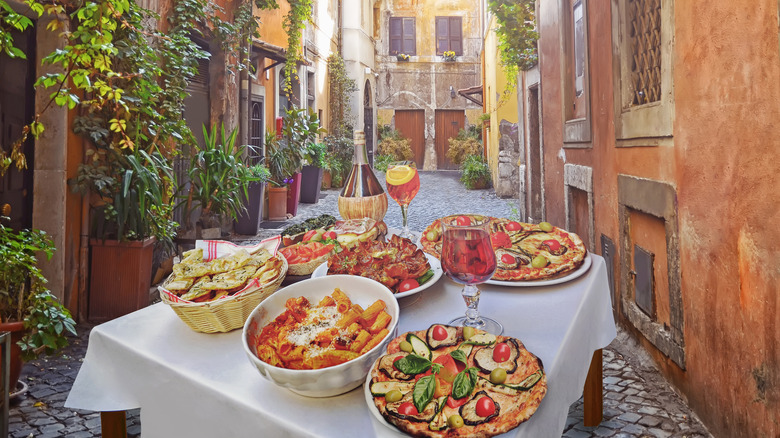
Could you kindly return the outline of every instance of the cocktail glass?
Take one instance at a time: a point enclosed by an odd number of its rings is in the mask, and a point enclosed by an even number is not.
[[[408,208],[410,203],[419,191],[420,185],[419,175],[416,166],[416,164],[412,161],[389,162],[386,177],[387,193],[400,205],[402,214],[403,229],[399,235],[401,237],[412,239],[412,235],[408,227]]]

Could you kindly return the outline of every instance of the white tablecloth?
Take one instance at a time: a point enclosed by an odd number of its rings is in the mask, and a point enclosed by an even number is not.
[[[204,334],[195,332],[183,323],[167,305],[160,303],[95,327],[90,335],[87,354],[66,402],[65,407],[99,411],[111,411],[141,408],[142,437],[147,438],[183,436],[189,437],[312,436],[337,437],[357,437],[394,435],[392,431],[376,421],[368,410],[362,386],[344,395],[328,398],[307,398],[277,387],[265,379],[251,366],[242,349],[240,329],[226,334]],[[542,359],[548,378],[548,392],[532,419],[506,435],[510,436],[540,438],[561,436],[570,405],[580,397],[593,352],[608,345],[616,335],[604,259],[592,254],[593,263],[589,271],[580,278],[559,285],[540,287],[510,287],[483,285],[479,311],[504,323],[504,334],[522,339],[528,349]],[[460,296],[460,286],[443,276],[438,283],[419,294],[401,299],[400,332],[425,329],[434,322],[445,323],[464,312],[465,306]]]

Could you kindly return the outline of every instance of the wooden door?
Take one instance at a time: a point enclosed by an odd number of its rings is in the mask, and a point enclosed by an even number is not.
[[[465,120],[465,111],[461,110],[437,110],[435,114],[435,144],[437,157],[438,169],[443,170],[456,170],[460,167],[448,159],[446,153],[449,147],[449,139],[457,136],[459,131],[464,128]]]
[[[400,132],[402,136],[411,140],[411,147],[414,154],[414,160],[419,170],[423,168],[424,162],[425,140],[425,130],[424,126],[425,117],[424,110],[395,110],[395,129]]]

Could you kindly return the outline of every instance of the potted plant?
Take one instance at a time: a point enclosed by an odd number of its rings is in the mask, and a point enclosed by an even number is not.
[[[492,182],[492,178],[490,168],[481,155],[468,155],[461,166],[461,176],[460,180],[468,190],[489,188]]]
[[[447,51],[443,52],[443,57],[446,62],[452,62],[456,61],[456,57],[457,57],[456,53],[453,51]]]
[[[297,214],[297,206],[300,199],[302,179],[301,172],[306,160],[309,149],[318,134],[324,131],[320,127],[318,117],[313,111],[293,106],[283,116],[281,135],[294,169],[293,175],[293,183],[289,186],[288,197],[288,212],[294,216]]]
[[[410,57],[408,54],[402,53],[398,53],[396,56],[397,61],[403,61],[401,62],[409,61]]]
[[[265,164],[270,173],[268,191],[268,206],[267,213],[269,221],[282,221],[287,219],[287,199],[288,187],[293,181],[292,175],[295,169],[295,164],[286,147],[274,133],[268,132],[265,138],[266,150]]]
[[[230,218],[235,221],[246,209],[245,201],[250,199],[249,187],[250,183],[267,181],[270,175],[263,164],[245,165],[245,156],[254,152],[252,146],[236,144],[237,133],[235,129],[227,135],[223,124],[218,130],[215,126],[210,130],[203,126],[204,144],[196,146],[189,158],[187,189],[183,186],[179,189],[181,204],[185,205],[184,214],[184,227],[190,229],[194,226],[196,239],[203,236],[202,230],[217,228],[216,235],[220,235],[220,229],[224,218]],[[194,215],[200,216],[193,223]]]
[[[55,249],[50,238],[41,230],[28,230],[14,231],[1,223],[10,219],[5,216],[0,216],[0,294],[0,331],[8,331],[12,333],[10,380],[12,390],[19,377],[23,362],[31,360],[42,354],[51,354],[67,345],[67,333],[76,334],[75,325],[70,313],[46,287],[46,280],[38,266],[37,254],[43,253],[49,259]]]
[[[342,187],[345,179],[351,169],[352,161],[354,154],[354,144],[353,139],[345,136],[337,136],[329,135],[323,138],[327,148],[327,155],[325,161],[325,169],[329,172],[331,179],[331,186],[335,188]]]

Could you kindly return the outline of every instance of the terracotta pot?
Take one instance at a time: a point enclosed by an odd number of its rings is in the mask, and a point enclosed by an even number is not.
[[[24,322],[9,322],[0,324],[0,332],[11,332],[11,342],[10,352],[11,352],[9,376],[9,390],[13,391],[20,376],[23,363],[21,356],[21,348],[17,343],[25,335]],[[2,361],[0,361],[0,376],[2,376],[4,372],[2,369]]]
[[[287,219],[287,194],[288,190],[287,187],[282,187],[268,186],[268,221],[283,221]]]
[[[331,188],[331,181],[332,177],[330,171],[326,170],[323,171],[323,172],[321,189],[327,189]]]
[[[297,216],[297,210],[300,199],[301,183],[301,173],[300,172],[293,174],[293,182],[289,184],[287,196],[287,203],[286,212],[293,216]]]
[[[131,241],[123,242],[112,240],[90,239],[91,256],[90,275],[90,284],[88,298],[88,320],[95,322],[108,321],[148,306],[150,302],[151,273],[153,261],[155,238],[149,238],[142,241]]]

